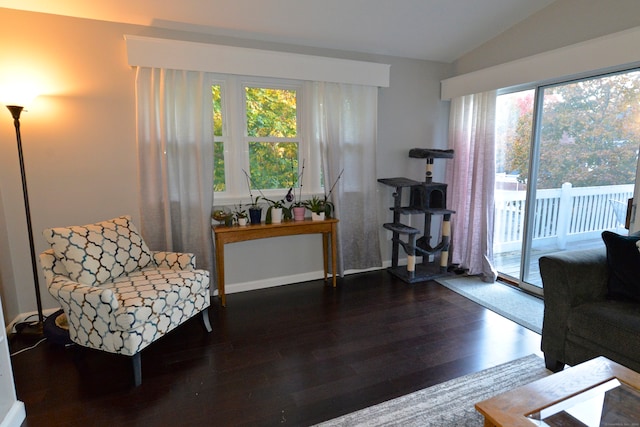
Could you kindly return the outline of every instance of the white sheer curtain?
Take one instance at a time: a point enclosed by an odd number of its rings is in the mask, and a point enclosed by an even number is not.
[[[312,141],[320,147],[325,188],[327,193],[342,171],[342,176],[333,190],[332,199],[335,206],[336,216],[340,221],[338,228],[338,274],[343,275],[345,270],[378,267],[382,266],[379,239],[379,224],[377,218],[376,179],[377,104],[378,87],[318,82],[309,82],[310,104],[310,112],[313,117],[313,128],[310,136]]]
[[[211,213],[213,202],[213,137],[211,83],[207,73],[138,67],[136,79],[136,103],[141,223],[141,231],[151,250],[169,250],[195,253],[198,267],[213,272]]]
[[[496,91],[454,98],[451,102],[449,129],[449,147],[455,150],[454,159],[447,162],[447,181],[449,185],[448,193],[450,208],[456,211],[452,216],[452,233],[451,240],[452,262],[470,270],[468,274],[481,275],[484,281],[493,282],[497,276],[493,265],[494,195],[495,171],[495,123]]]

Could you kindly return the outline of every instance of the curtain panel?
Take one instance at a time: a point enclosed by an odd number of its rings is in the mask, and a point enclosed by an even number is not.
[[[136,80],[138,158],[140,171],[141,230],[151,248],[195,253],[199,267],[214,272],[211,214],[213,203],[213,133],[211,91],[211,77],[209,73],[138,67]],[[337,242],[338,274],[343,275],[345,270],[378,267],[382,266],[377,215],[375,159],[377,131],[377,87],[334,83],[307,82],[305,87],[307,120],[310,124],[306,136],[314,148],[311,161],[321,161],[326,192],[335,184],[331,198],[335,206],[335,214],[340,220]]]
[[[198,72],[138,67],[136,77],[136,105],[141,225],[141,231],[151,249],[195,253],[198,267],[214,273],[211,215],[213,203],[213,118],[211,94],[211,79],[206,73]]]
[[[493,257],[494,205],[495,163],[495,125],[496,91],[483,93],[455,98],[451,101],[449,125],[449,147],[455,150],[454,158],[446,167],[446,179],[449,184],[449,197],[451,209],[457,212],[452,217],[451,252],[452,262],[470,270],[469,274],[482,276],[484,281],[493,282],[498,276],[492,265]]]
[[[379,237],[379,223],[377,217],[377,200],[376,159],[378,87],[370,86],[317,82],[308,82],[307,89],[310,104],[308,110],[312,116],[312,128],[310,136],[313,146],[320,147],[325,193],[338,181],[333,190],[332,196],[336,215],[339,219],[337,246],[338,250],[338,274],[343,276],[346,269],[364,269],[382,266]]]

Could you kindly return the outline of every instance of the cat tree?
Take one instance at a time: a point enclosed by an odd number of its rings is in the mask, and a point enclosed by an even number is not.
[[[450,219],[454,211],[446,209],[446,202],[447,184],[433,182],[433,166],[435,158],[449,159],[453,158],[454,150],[443,150],[414,148],[409,151],[409,158],[426,159],[426,169],[425,180],[421,182],[402,177],[377,179],[379,183],[396,188],[393,194],[393,205],[390,209],[393,213],[393,222],[383,224],[384,228],[392,232],[392,266],[388,269],[390,273],[408,283],[414,283],[433,279],[447,274],[450,242]],[[434,215],[442,216],[441,231],[441,239],[435,246],[431,246],[431,223]],[[419,229],[402,223],[402,215],[421,215],[424,214],[424,222],[422,230],[422,236],[418,237],[421,232]],[[406,268],[398,266],[399,249],[401,246],[407,254],[407,264]],[[407,206],[402,206],[402,198],[404,189],[408,189],[409,202]],[[416,265],[416,256],[422,256],[422,264]]]

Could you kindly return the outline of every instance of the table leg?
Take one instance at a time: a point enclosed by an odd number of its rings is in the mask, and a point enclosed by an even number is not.
[[[336,286],[337,253],[337,244],[336,240],[337,236],[337,228],[336,223],[333,223],[331,227],[331,249],[332,265],[333,285],[334,289]]]
[[[324,277],[324,281],[327,282],[328,274],[328,252],[329,248],[328,245],[329,233],[322,233],[323,247],[323,255]]]
[[[216,260],[217,276],[218,296],[220,300],[223,307],[226,307],[226,299],[224,281],[224,243],[216,241]]]

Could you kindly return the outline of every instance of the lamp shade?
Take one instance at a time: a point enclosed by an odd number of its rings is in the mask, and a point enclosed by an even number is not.
[[[9,85],[8,84],[0,86],[0,103],[1,103],[7,106],[17,106],[28,107],[39,94],[36,87],[30,84],[22,84],[17,83]]]

